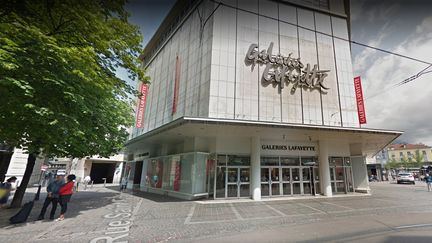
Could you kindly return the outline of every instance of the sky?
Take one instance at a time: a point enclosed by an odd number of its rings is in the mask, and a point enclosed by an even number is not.
[[[366,113],[368,122],[365,127],[374,128],[382,128],[400,130],[404,131],[404,135],[400,137],[399,141],[432,145],[432,100],[430,96],[432,92],[432,73],[422,75],[417,79],[404,85],[394,88],[392,86],[417,73],[429,65],[424,64],[352,44],[353,67],[354,75],[362,77],[363,93],[365,97]],[[432,63],[432,5],[431,1],[421,0],[377,1],[367,0],[359,1],[352,1],[352,40],[397,53]],[[432,71],[432,67],[426,70]]]
[[[143,40],[142,45],[144,48],[156,31],[159,26],[174,4],[176,0],[129,0],[125,7],[128,12],[130,13],[129,22],[140,27],[140,30],[143,36]],[[127,72],[120,68],[117,72],[117,76],[123,79],[128,81],[130,85],[136,86],[136,82],[131,80],[127,76]]]
[[[432,72],[422,75],[413,81],[398,87],[392,87],[396,84],[426,68],[428,65],[352,44],[352,55],[354,76],[361,76],[366,108],[367,124],[361,127],[400,130],[405,132],[398,140],[400,142],[421,143],[432,145],[432,95]],[[386,0],[382,1],[370,0],[353,0],[351,8],[351,40],[432,63],[432,5],[432,1],[422,0]],[[175,2],[174,0],[131,0],[125,8],[131,13],[130,22],[140,27],[144,39],[143,46],[145,46]],[[126,73],[119,71],[118,75],[124,78]],[[425,71],[432,71],[431,67]]]

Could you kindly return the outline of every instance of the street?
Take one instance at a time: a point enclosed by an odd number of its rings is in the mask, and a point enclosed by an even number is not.
[[[133,195],[129,193],[119,193],[116,188],[95,187],[86,191],[80,191],[73,196],[65,220],[61,222],[47,220],[35,222],[46,194],[41,194],[41,200],[37,202],[27,223],[18,225],[8,225],[8,219],[16,210],[0,210],[0,242],[159,242],[168,241],[191,242],[341,242],[404,242],[408,241],[421,242],[430,242],[432,223],[432,192],[428,193],[424,183],[418,181],[416,185],[399,185],[386,182],[371,183],[372,195],[326,198],[286,200],[264,200],[260,202],[246,201],[186,201],[140,192]],[[29,192],[28,199],[32,196]]]

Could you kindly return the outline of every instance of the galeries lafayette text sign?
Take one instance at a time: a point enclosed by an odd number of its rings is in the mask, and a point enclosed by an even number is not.
[[[306,64],[306,67],[300,60],[300,58],[295,58],[291,57],[292,53],[291,53],[286,57],[280,54],[274,55],[272,54],[273,48],[273,42],[271,42],[267,50],[259,51],[257,44],[251,44],[246,55],[246,59],[245,60],[247,65],[251,65],[252,71],[256,64],[262,65],[266,65],[266,66],[262,75],[262,83],[265,87],[271,84],[275,87],[278,85],[280,90],[292,83],[291,93],[294,93],[298,87],[308,88],[312,90],[316,89],[325,94],[328,89],[324,84],[325,77],[327,77],[329,70],[319,70],[317,65],[315,64],[311,70],[311,64]]]
[[[294,146],[282,145],[263,145],[261,146],[263,150],[282,150],[299,151],[315,151],[315,147],[313,146],[300,146],[292,145]]]

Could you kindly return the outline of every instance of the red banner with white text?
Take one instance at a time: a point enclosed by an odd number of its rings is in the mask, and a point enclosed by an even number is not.
[[[366,124],[366,115],[364,102],[362,90],[361,80],[360,76],[354,78],[354,82],[356,98],[358,114],[359,122],[361,124]]]
[[[179,93],[180,72],[180,68],[181,66],[179,57],[177,54],[176,61],[175,71],[174,90],[173,99],[172,110],[172,114],[175,114],[177,110],[177,106]]]
[[[144,83],[141,84],[140,92],[141,96],[139,102],[137,112],[136,124],[136,128],[141,128],[143,127],[144,117],[145,108],[146,104],[146,100],[148,91],[148,85]]]

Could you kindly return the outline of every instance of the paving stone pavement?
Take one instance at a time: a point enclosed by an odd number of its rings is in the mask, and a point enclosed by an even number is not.
[[[158,242],[173,241],[182,242],[216,240],[220,237],[271,230],[290,227],[297,225],[305,225],[335,221],[341,219],[364,217],[378,218],[388,215],[420,215],[426,212],[432,213],[432,193],[428,193],[422,183],[413,186],[409,185],[396,185],[383,182],[372,184],[373,196],[363,196],[270,201],[248,202],[225,201],[216,203],[184,201],[163,196],[139,192],[118,193],[117,187],[107,188],[97,187],[74,194],[71,201],[64,221],[58,222],[47,220],[35,221],[46,195],[41,194],[41,200],[36,203],[27,223],[18,225],[8,225],[8,218],[17,211],[0,209],[0,242]],[[32,198],[34,190],[28,190],[27,199]]]

